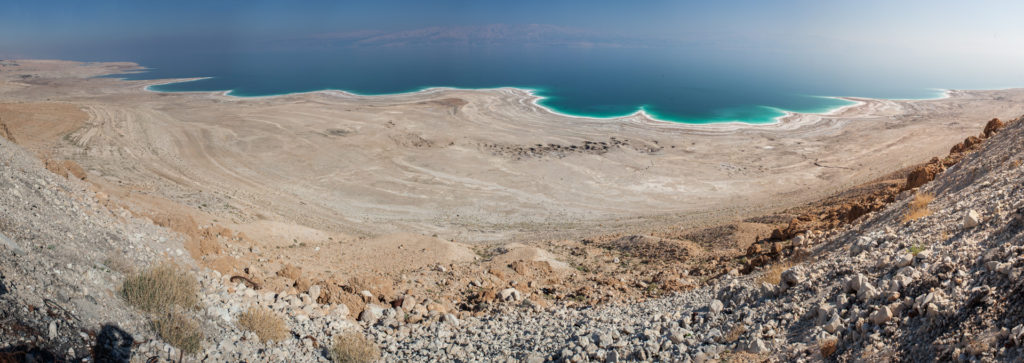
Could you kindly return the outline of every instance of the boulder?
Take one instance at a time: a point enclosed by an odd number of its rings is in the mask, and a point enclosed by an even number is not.
[[[979,213],[972,209],[967,211],[963,218],[962,222],[963,224],[963,228],[967,229],[975,227],[981,223],[981,217]]]
[[[519,301],[522,297],[520,292],[514,288],[507,288],[499,291],[499,298],[503,301]]]
[[[367,304],[363,311],[359,314],[359,321],[365,322],[371,324],[376,323],[381,317],[383,313],[384,309],[378,305],[372,304]]]
[[[724,304],[719,300],[717,299],[713,299],[709,305],[709,311],[715,314],[717,314],[721,312],[724,308]]]
[[[795,286],[802,282],[804,278],[802,271],[799,267],[794,267],[784,271],[781,275],[780,283],[781,282],[789,286]]]
[[[983,134],[986,138],[990,137],[997,132],[997,131],[1005,126],[1005,123],[998,118],[994,118],[987,123],[984,129]]]
[[[914,259],[913,255],[909,253],[905,253],[898,256],[894,262],[896,268],[900,268],[904,267],[909,266],[913,263]]]
[[[833,312],[831,317],[827,323],[823,327],[826,331],[832,334],[836,333],[838,331],[843,327],[843,323],[841,317],[835,312]]]
[[[319,299],[321,295],[321,287],[318,285],[311,285],[308,291],[308,294],[314,302],[318,302]]]
[[[888,306],[883,306],[871,315],[870,318],[871,322],[877,325],[882,325],[892,319],[893,315]]]

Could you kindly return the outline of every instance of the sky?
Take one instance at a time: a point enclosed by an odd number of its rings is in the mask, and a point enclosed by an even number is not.
[[[525,0],[511,1],[468,0],[288,1],[236,0],[123,1],[107,0],[0,1],[0,58],[59,58],[85,60],[128,60],[149,49],[216,49],[292,45],[315,46],[334,35],[372,35],[391,34],[432,27],[451,28],[504,24],[512,26],[543,24],[583,34],[594,44],[629,46],[670,47],[731,57],[758,57],[765,61],[807,59],[809,64],[820,61],[844,59],[866,64],[894,62],[927,62],[937,68],[983,59],[1008,67],[1024,60],[1024,23],[1017,18],[1024,13],[1024,1],[809,1],[799,0],[765,1],[758,0],[684,1]]]

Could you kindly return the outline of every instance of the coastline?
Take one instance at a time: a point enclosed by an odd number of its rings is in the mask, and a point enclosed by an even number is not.
[[[145,91],[163,93],[212,93],[224,96],[246,99],[267,99],[277,97],[307,94],[333,94],[351,97],[407,96],[449,91],[490,91],[513,90],[525,93],[533,106],[555,116],[600,121],[617,121],[633,122],[637,119],[643,119],[644,123],[663,123],[667,125],[683,125],[687,127],[707,127],[713,129],[725,128],[730,129],[750,127],[780,126],[791,123],[795,120],[817,117],[833,117],[864,106],[871,102],[898,101],[908,102],[938,100],[951,97],[952,89],[936,89],[943,92],[937,97],[931,98],[897,99],[874,98],[850,96],[809,96],[822,98],[844,100],[852,103],[831,108],[823,112],[811,112],[793,111],[773,106],[759,105],[783,114],[772,118],[772,122],[752,122],[740,120],[722,121],[718,120],[682,121],[660,118],[650,113],[641,106],[634,112],[624,115],[607,117],[575,114],[541,104],[547,97],[539,95],[540,89],[511,86],[484,88],[467,88],[448,86],[429,86],[405,92],[370,94],[362,94],[347,90],[333,88],[252,96],[234,94],[236,90],[188,91],[167,91],[151,89],[152,87],[191,82],[216,78],[212,76],[202,77],[171,79],[161,79],[144,87]],[[151,80],[135,80],[145,82]],[[142,73],[147,68],[142,67]]]

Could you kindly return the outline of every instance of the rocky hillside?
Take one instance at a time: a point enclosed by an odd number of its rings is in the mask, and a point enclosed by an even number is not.
[[[144,362],[178,361],[182,350],[165,341],[153,325],[163,316],[162,311],[148,314],[126,302],[122,289],[125,280],[156,264],[171,262],[196,288],[197,308],[186,311],[183,321],[195,323],[197,334],[202,337],[201,347],[185,358],[209,361],[328,361],[326,347],[333,337],[353,329],[347,307],[316,304],[308,295],[257,293],[244,283],[210,270],[197,268],[183,249],[181,235],[155,225],[152,221],[132,217],[131,213],[103,203],[103,195],[92,191],[91,185],[74,177],[69,179],[52,173],[42,162],[6,139],[0,139],[0,362],[48,362],[53,361]],[[283,335],[277,342],[264,344],[255,332],[242,327],[238,318],[252,306],[263,306],[283,320]]]
[[[0,361],[90,360],[95,361],[242,361],[330,361],[333,341],[354,331],[369,337],[380,350],[383,361],[615,361],[632,360],[703,361],[713,360],[840,361],[1011,361],[1024,357],[1024,217],[1024,122],[1018,120],[984,131],[987,141],[969,139],[953,150],[960,162],[925,165],[928,176],[911,173],[911,179],[935,179],[892,195],[891,202],[857,212],[859,218],[829,231],[799,231],[785,236],[789,252],[709,280],[695,289],[648,301],[583,307],[554,304],[543,307],[512,286],[497,292],[489,314],[452,314],[406,296],[384,307],[372,304],[352,314],[345,304],[324,304],[318,291],[293,294],[255,290],[252,281],[197,267],[182,249],[182,236],[108,204],[83,181],[54,174],[43,163],[9,141],[0,138]],[[169,263],[195,283],[196,303],[181,312],[148,312],[125,295],[125,284],[153,266]],[[196,326],[200,339],[195,347],[183,346],[161,327],[161,319],[181,313],[183,321]],[[279,321],[281,326],[257,328],[251,316],[258,310]],[[374,358],[371,348],[357,356]]]
[[[828,235],[798,235],[794,243],[808,252],[780,264],[741,277],[737,270],[695,290],[648,302],[577,310],[554,307],[542,310],[528,304],[509,306],[504,314],[428,326],[401,324],[394,311],[367,330],[385,350],[387,360],[470,360],[512,357],[538,362],[549,360],[571,362],[637,360],[693,361],[717,360],[842,361],[881,361],[1020,360],[1024,355],[1024,286],[1021,282],[1024,259],[1024,122],[1017,120],[990,138],[980,149],[939,175],[933,182],[902,192],[894,203]],[[503,298],[513,303],[518,297],[512,291]]]

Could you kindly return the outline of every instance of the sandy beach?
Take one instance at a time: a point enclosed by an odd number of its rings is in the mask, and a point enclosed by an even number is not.
[[[72,161],[83,167],[90,181],[124,195],[141,210],[161,209],[147,204],[173,205],[201,220],[211,220],[269,242],[365,237],[406,231],[466,242],[568,237],[667,225],[698,224],[812,201],[940,154],[993,117],[1011,118],[1024,112],[1024,90],[950,91],[948,98],[910,101],[851,99],[860,103],[829,114],[793,114],[772,125],[719,124],[693,125],[654,121],[641,114],[615,119],[593,119],[558,115],[542,107],[528,91],[511,88],[484,90],[433,89],[407,94],[368,96],[332,91],[244,99],[219,93],[164,93],[147,91],[145,87],[169,81],[132,81],[92,77],[138,69],[131,63],[81,63],[57,61],[4,61],[2,69],[3,122],[17,138],[48,112],[71,112],[69,132],[28,147],[51,158]],[[34,109],[32,117],[17,116],[18,109]]]

